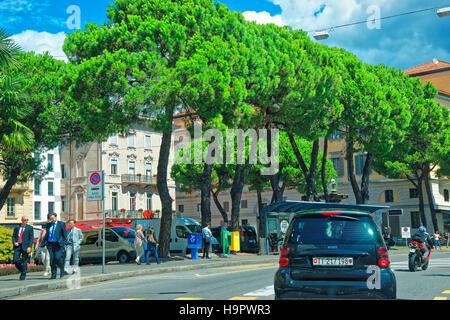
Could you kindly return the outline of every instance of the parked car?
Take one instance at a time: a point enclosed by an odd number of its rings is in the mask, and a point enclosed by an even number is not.
[[[240,252],[246,252],[257,253],[259,249],[257,233],[255,227],[248,225],[239,227],[240,235]],[[214,253],[223,253],[223,250],[221,242],[221,231],[222,227],[214,227],[210,229],[214,238],[212,242],[212,249]],[[231,231],[231,227],[227,227],[227,231]]]
[[[118,261],[121,263],[125,263],[136,258],[136,254],[132,245],[128,239],[120,235],[120,232],[116,232],[112,227],[105,229],[105,261]],[[102,228],[96,228],[98,229],[83,230],[84,241],[81,244],[79,256],[80,260],[80,264],[100,262],[102,261]]]
[[[325,210],[311,210],[296,213],[292,219],[285,236],[280,251],[279,268],[274,277],[274,283],[275,299],[295,299],[312,298],[333,299],[337,298],[354,299],[396,299],[396,278],[389,266],[388,250],[377,226],[369,212],[344,210],[333,211]]]

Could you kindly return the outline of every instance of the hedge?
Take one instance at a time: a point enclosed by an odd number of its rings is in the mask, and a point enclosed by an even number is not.
[[[13,229],[0,226],[0,263],[9,263],[13,258],[13,248],[12,241]]]
[[[14,274],[18,274],[20,273],[14,265],[8,265],[4,266],[0,266],[0,276],[2,276]],[[28,264],[27,269],[27,273],[31,272],[35,272],[44,271],[45,267],[42,265],[40,265]]]

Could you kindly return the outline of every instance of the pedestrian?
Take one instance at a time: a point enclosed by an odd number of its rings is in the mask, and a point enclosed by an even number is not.
[[[209,254],[210,247],[212,234],[211,230],[208,228],[210,228],[210,224],[207,224],[202,230],[202,235],[204,246],[203,254],[202,258],[205,258],[210,259]]]
[[[138,225],[136,228],[135,237],[134,243],[137,257],[135,261],[139,266],[141,263],[141,259],[144,252],[143,244],[147,241],[146,240],[142,230],[143,226],[142,225]]]
[[[154,236],[154,229],[152,225],[149,225],[149,228],[148,228],[146,233],[147,241],[146,263],[148,266],[149,264],[149,257],[151,252],[153,251],[157,264],[160,264],[160,262],[157,251],[159,244],[156,240]]]
[[[21,274],[19,280],[25,280],[26,278],[27,268],[29,257],[33,243],[34,238],[34,234],[33,227],[27,224],[29,220],[27,216],[22,216],[21,220],[22,224],[14,229],[12,240],[13,246],[13,262]]]
[[[51,275],[51,279],[56,279],[58,266],[60,270],[60,278],[64,278],[64,245],[65,245],[67,236],[66,231],[66,223],[57,220],[57,213],[50,213],[50,222],[46,226],[47,230],[42,245],[47,247],[50,257]]]
[[[438,230],[437,229],[434,235],[435,244],[435,248],[436,250],[438,245],[441,251],[442,250],[440,242],[440,239],[441,237]]]
[[[40,257],[40,260],[43,264],[45,269],[44,273],[44,277],[47,277],[50,273],[51,272],[50,265],[50,256],[47,247],[42,245],[43,240],[47,231],[45,227],[44,226],[41,230],[39,238],[37,242],[37,244],[35,252],[35,257]],[[50,215],[47,215],[47,223],[51,222],[50,221]]]
[[[443,237],[444,241],[446,244],[446,248],[448,248],[450,238],[449,237],[448,232],[445,232]]]
[[[387,248],[387,250],[390,250],[390,232],[387,226],[386,226],[383,231],[383,237],[385,241]]]
[[[84,238],[82,233],[80,229],[75,226],[76,222],[73,218],[68,221],[69,228],[65,248],[65,262],[64,269],[65,275],[69,274],[68,270],[71,258],[73,257],[73,273],[77,273],[79,266],[79,252],[81,244]]]

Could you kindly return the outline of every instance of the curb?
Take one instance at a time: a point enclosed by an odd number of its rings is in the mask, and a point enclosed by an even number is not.
[[[59,280],[49,280],[48,283],[43,283],[28,285],[24,285],[14,288],[0,289],[0,299],[3,299],[23,295],[27,295],[39,292],[60,289],[69,289],[70,284],[75,281],[77,286],[80,285],[80,286],[94,283],[98,283],[106,281],[149,275],[153,275],[157,274],[195,270],[200,268],[207,269],[228,266],[243,265],[247,265],[264,262],[275,262],[271,255],[271,259],[268,258],[239,261],[224,261],[192,265],[176,266],[163,268],[143,270],[137,270],[131,272],[127,271],[110,273],[93,275],[82,277],[78,280],[67,276],[67,279]]]

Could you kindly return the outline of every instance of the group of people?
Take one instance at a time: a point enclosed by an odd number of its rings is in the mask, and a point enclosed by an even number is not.
[[[72,219],[68,221],[69,229],[66,228],[66,223],[57,220],[57,213],[49,213],[47,223],[42,230],[35,249],[35,256],[40,255],[45,267],[45,271],[44,276],[48,276],[51,273],[50,279],[57,279],[58,267],[60,270],[60,279],[69,274],[69,266],[71,258],[73,257],[73,273],[78,272],[80,246],[83,240],[83,235],[80,229],[75,227],[75,220]],[[29,218],[26,216],[21,217],[21,225],[14,229],[12,240],[13,246],[13,263],[20,273],[20,280],[26,280],[27,267],[34,239],[34,231],[32,226],[28,225]]]
[[[154,228],[151,224],[148,228],[144,233],[142,224],[136,227],[134,244],[136,252],[137,257],[135,261],[139,266],[145,253],[146,263],[148,266],[149,262],[149,256],[153,251],[157,264],[160,264],[160,262],[157,251],[159,244],[155,239]]]
[[[447,249],[448,248],[449,242],[449,236],[447,232],[444,233],[443,237],[442,237],[440,232],[437,229],[433,236],[434,240],[434,248],[437,249],[438,245],[440,249],[442,249],[440,241],[440,239],[442,239],[444,244],[446,244]]]

